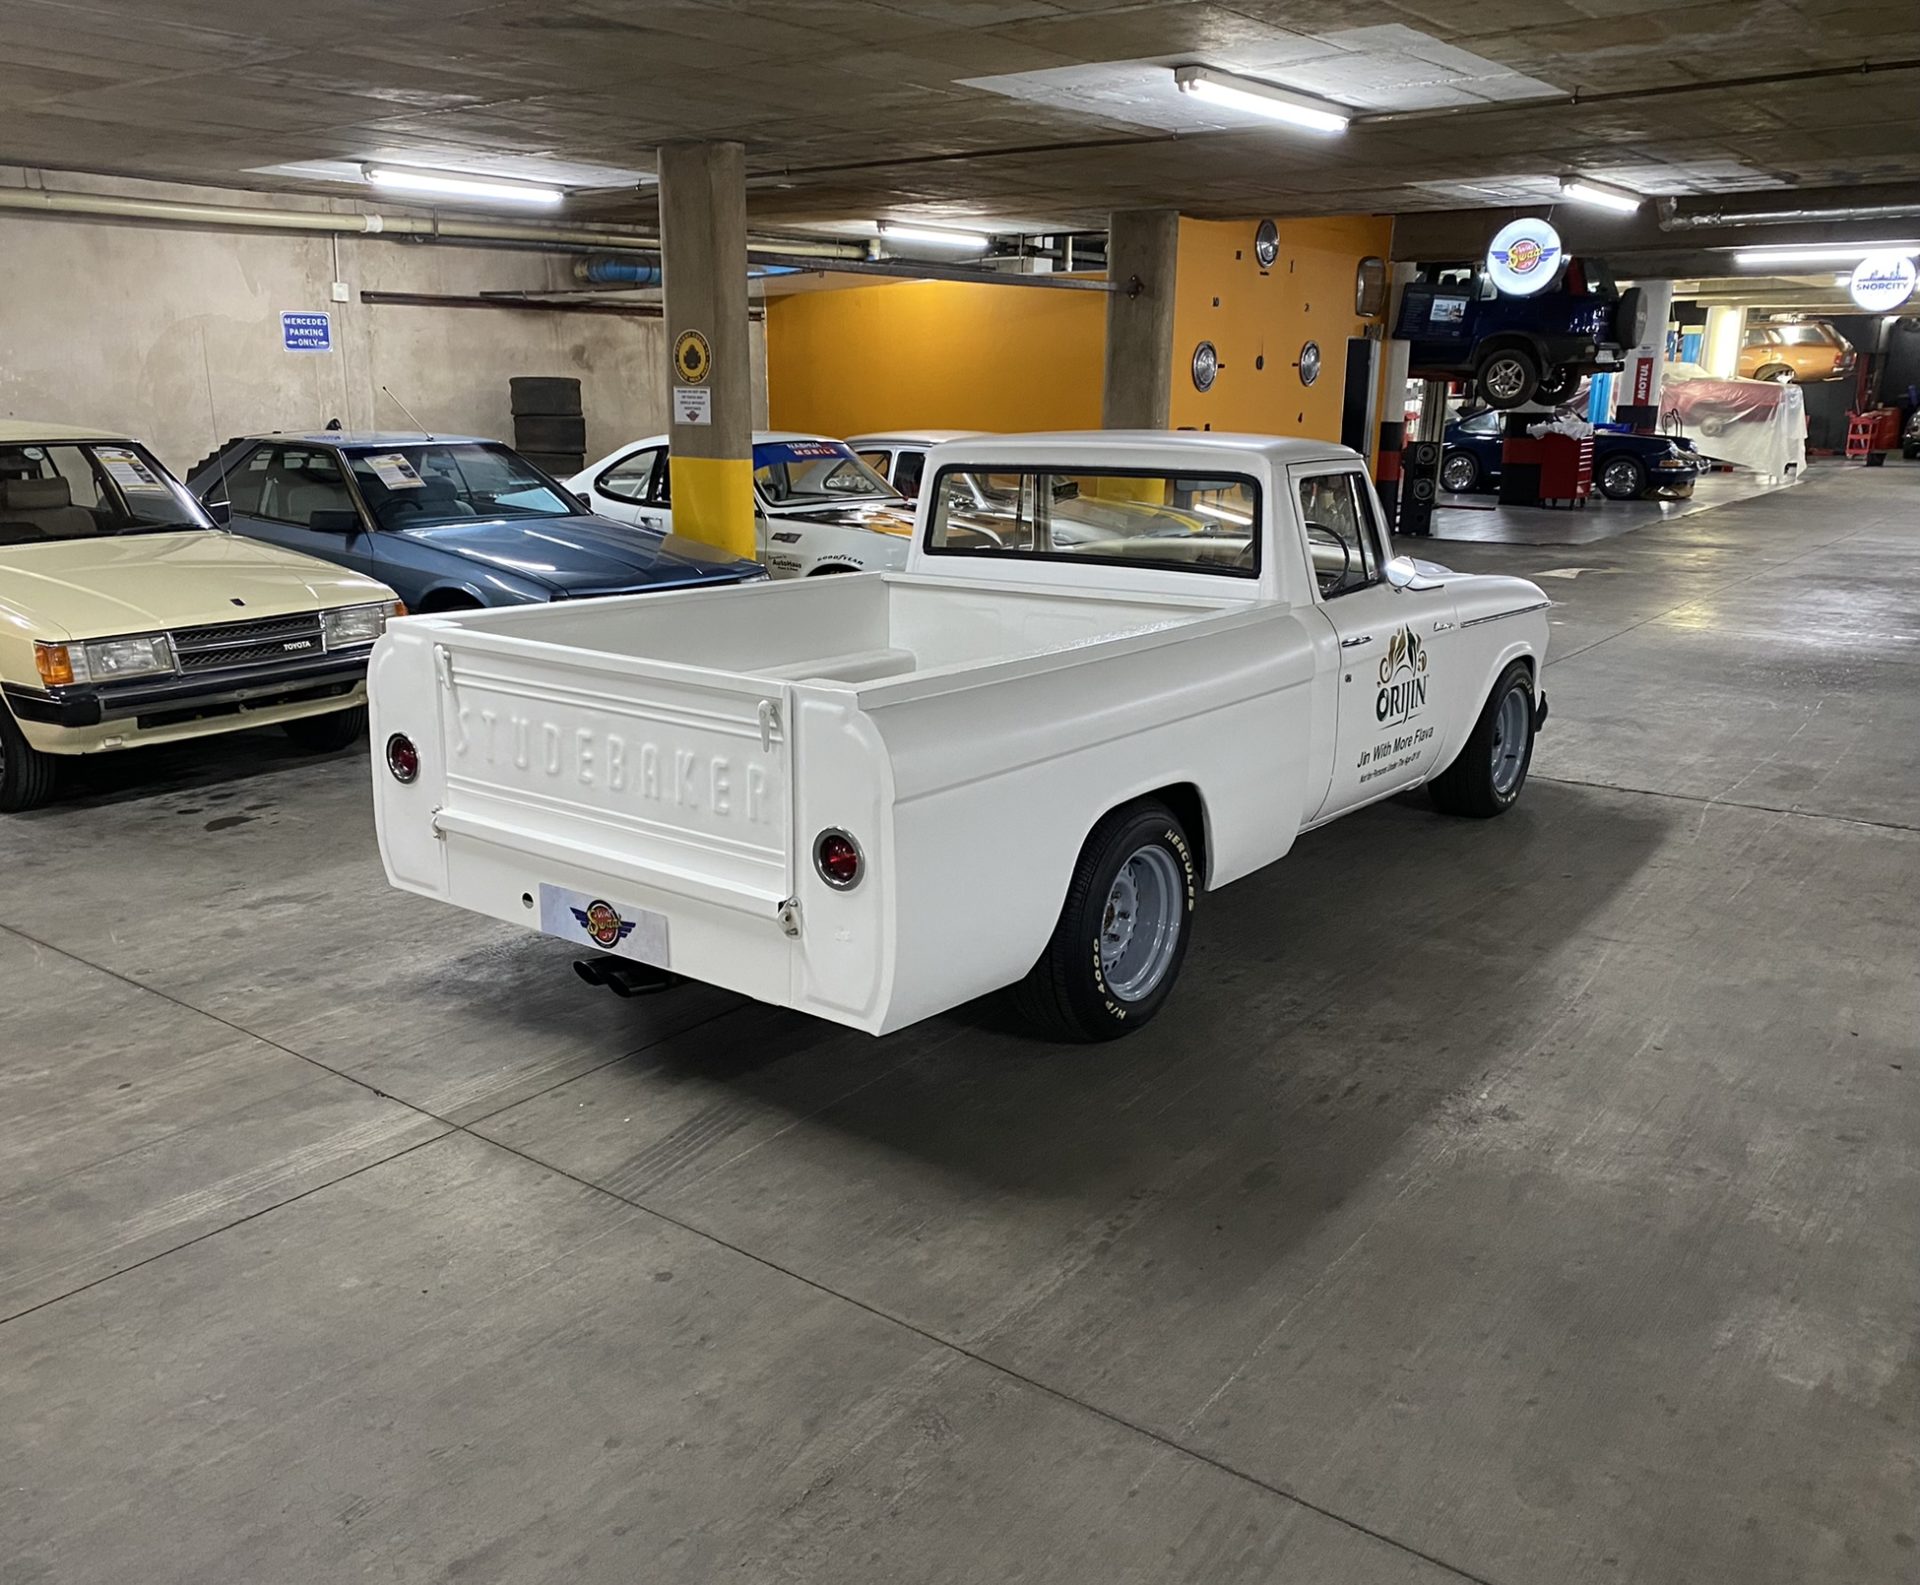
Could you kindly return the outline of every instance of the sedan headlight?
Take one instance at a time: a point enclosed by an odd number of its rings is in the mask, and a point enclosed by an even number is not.
[[[391,602],[326,610],[322,614],[322,629],[327,649],[332,650],[372,644],[382,635],[389,617],[398,609]]]
[[[166,634],[103,639],[71,644],[35,643],[36,668],[47,686],[106,682],[173,672],[176,668],[172,646]]]

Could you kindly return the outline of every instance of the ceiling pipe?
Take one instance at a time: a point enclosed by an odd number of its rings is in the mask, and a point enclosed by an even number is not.
[[[1778,225],[1799,223],[1852,222],[1898,219],[1920,215],[1920,200],[1883,204],[1812,207],[1739,211],[1718,207],[1681,212],[1674,197],[1659,199],[1657,206],[1658,223],[1661,231],[1681,231],[1706,228]]]
[[[558,248],[588,248],[658,253],[660,238],[606,228],[524,225],[467,218],[425,217],[248,207],[21,188],[0,188],[0,211],[138,221],[169,225],[433,240],[446,239],[532,244]],[[862,258],[866,253],[862,244],[777,239],[773,244],[750,244],[749,252],[767,251],[825,259]]]

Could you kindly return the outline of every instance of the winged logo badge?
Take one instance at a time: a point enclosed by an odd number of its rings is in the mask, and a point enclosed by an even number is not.
[[[603,948],[613,948],[634,929],[634,921],[623,920],[615,907],[603,900],[594,900],[584,909],[573,907],[570,911],[591,940]]]

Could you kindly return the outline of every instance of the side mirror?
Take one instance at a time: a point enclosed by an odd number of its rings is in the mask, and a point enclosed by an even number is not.
[[[1438,581],[1427,577],[1419,571],[1413,559],[1405,556],[1396,556],[1385,563],[1383,570],[1387,582],[1396,589],[1415,591],[1433,590],[1442,586]]]
[[[351,508],[318,510],[312,513],[307,525],[316,532],[350,535],[359,532],[361,525],[358,513]]]
[[[232,517],[232,509],[229,501],[221,500],[203,503],[203,507],[209,517],[217,526],[226,527],[230,525]]]

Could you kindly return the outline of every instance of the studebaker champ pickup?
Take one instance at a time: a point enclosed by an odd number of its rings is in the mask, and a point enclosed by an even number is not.
[[[371,675],[377,830],[392,884],[607,953],[579,965],[585,977],[621,988],[666,970],[879,1034],[1012,984],[1035,1022],[1063,1038],[1100,1039],[1139,1028],[1164,1004],[1178,974],[1201,896],[1282,857],[1302,831],[1421,784],[1443,811],[1496,816],[1520,796],[1540,723],[1548,598],[1532,583],[1396,559],[1360,457],[1327,443],[1208,433],[1104,432],[980,437],[937,447],[904,571],[397,621],[379,644]],[[1080,500],[1166,507],[1101,518],[1134,528],[1097,538],[1073,515]],[[971,473],[994,477],[997,520],[945,482]]]

